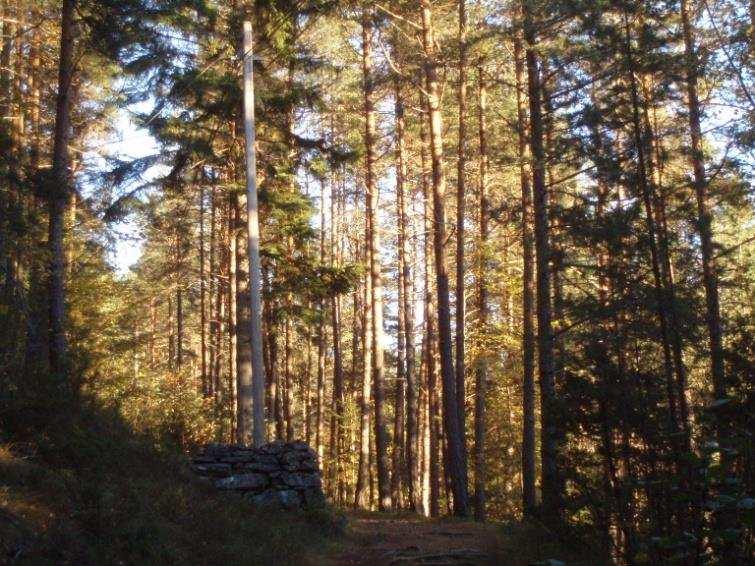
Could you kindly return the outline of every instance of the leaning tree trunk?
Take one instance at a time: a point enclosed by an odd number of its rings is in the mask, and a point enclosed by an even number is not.
[[[432,167],[433,209],[433,238],[438,304],[438,328],[445,431],[448,449],[448,464],[454,501],[453,510],[456,516],[466,516],[468,511],[467,476],[465,462],[463,434],[460,426],[452,347],[450,317],[449,282],[447,266],[445,199],[446,184],[443,168],[443,131],[437,68],[438,63],[435,51],[435,41],[430,0],[422,0],[422,12],[423,44],[426,58],[425,65],[426,88],[430,122],[430,148]]]

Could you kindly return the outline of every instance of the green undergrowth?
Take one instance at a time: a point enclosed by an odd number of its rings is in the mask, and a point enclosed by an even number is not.
[[[106,411],[78,400],[73,402],[16,403],[13,411],[0,406],[0,564],[280,564],[305,562],[309,556],[329,546],[339,531],[340,519],[329,507],[300,513],[276,513],[255,511],[239,495],[219,493],[193,476],[187,466],[187,459],[179,450],[157,443],[154,438],[134,434],[113,411]]]

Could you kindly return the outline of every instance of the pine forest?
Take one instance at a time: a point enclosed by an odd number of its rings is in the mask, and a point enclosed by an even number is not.
[[[755,2],[734,0],[0,0],[0,562],[59,564],[753,564],[755,544]],[[262,510],[196,482],[188,459],[203,450],[297,447],[314,454],[326,503],[300,512]],[[366,547],[365,539],[391,521],[441,539],[437,529],[452,529],[443,556]],[[481,532],[498,542],[495,551],[474,547]]]

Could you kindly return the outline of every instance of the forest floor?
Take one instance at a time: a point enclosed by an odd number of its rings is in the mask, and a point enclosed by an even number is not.
[[[409,513],[391,514],[356,512],[347,512],[348,524],[344,538],[324,556],[317,557],[313,563],[335,566],[380,564],[385,565],[401,565],[418,564],[438,566],[443,565],[513,565],[579,563],[578,558],[557,543],[554,536],[540,527],[523,523],[480,523],[451,519],[429,520]]]

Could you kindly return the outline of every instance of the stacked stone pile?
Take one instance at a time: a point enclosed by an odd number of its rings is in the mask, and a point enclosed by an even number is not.
[[[192,468],[201,477],[213,483],[217,489],[241,492],[254,506],[290,509],[317,506],[324,503],[321,478],[317,463],[317,454],[305,443],[300,441],[288,443],[276,441],[257,448],[244,446],[211,444],[206,447],[193,459]]]

